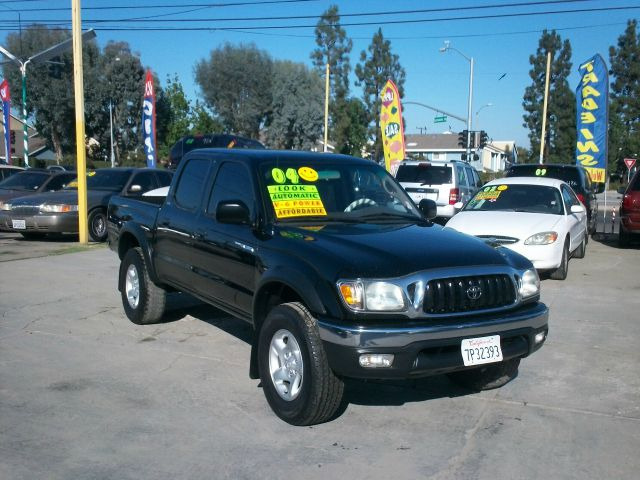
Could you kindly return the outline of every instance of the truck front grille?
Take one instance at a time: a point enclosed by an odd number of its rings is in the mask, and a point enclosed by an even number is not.
[[[470,312],[500,308],[510,306],[516,302],[516,291],[514,282],[510,276],[505,274],[492,274],[488,275],[457,277],[432,280],[427,283],[425,290],[423,308],[424,313],[432,315],[451,314]]]

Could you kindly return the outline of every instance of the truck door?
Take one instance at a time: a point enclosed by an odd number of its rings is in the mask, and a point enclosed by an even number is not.
[[[255,187],[248,169],[244,164],[228,161],[221,163],[207,200],[205,209],[198,221],[193,252],[195,270],[198,278],[193,286],[200,295],[217,303],[223,303],[226,307],[243,315],[250,314],[255,280],[257,240],[250,225],[219,224],[216,219],[216,208],[221,201],[242,201],[249,209],[251,218],[255,218],[256,201]]]
[[[155,266],[160,277],[179,287],[189,287],[194,280],[192,252],[194,239],[193,234],[197,217],[208,181],[213,162],[208,159],[191,157],[181,172],[174,193],[167,197],[167,201],[158,214],[157,222],[155,247],[153,253]]]

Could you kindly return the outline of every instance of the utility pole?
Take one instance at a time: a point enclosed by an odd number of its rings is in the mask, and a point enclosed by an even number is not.
[[[115,166],[114,143],[113,140],[113,130],[112,109],[112,103],[111,99],[109,104],[110,124],[110,152],[111,168],[114,168]]]
[[[324,141],[323,152],[328,152],[328,119],[329,101],[330,79],[330,66],[328,62],[326,63],[325,82],[325,97],[324,120]]]
[[[543,108],[542,125],[540,145],[539,161],[540,165],[544,163],[544,151],[545,143],[546,125],[547,111],[548,99],[550,75],[551,53],[550,50],[547,54],[546,75],[544,97]]]

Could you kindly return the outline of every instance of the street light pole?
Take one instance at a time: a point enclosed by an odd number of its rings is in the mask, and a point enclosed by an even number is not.
[[[115,166],[114,143],[113,140],[113,131],[112,110],[112,103],[111,99],[109,104],[110,124],[110,153],[111,167],[114,168]]]
[[[469,57],[457,49],[451,46],[449,41],[445,41],[444,46],[439,49],[442,54],[450,50],[455,51],[467,60],[470,64],[469,86],[468,103],[467,128],[467,136],[466,149],[467,161],[470,161],[472,126],[472,109],[473,89],[474,57]]]

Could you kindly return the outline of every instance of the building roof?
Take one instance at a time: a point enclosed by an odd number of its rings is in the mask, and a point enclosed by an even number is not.
[[[406,134],[405,139],[406,150],[409,151],[421,150],[438,151],[464,151],[466,150],[458,145],[458,135],[453,133],[444,133],[440,134]]]

